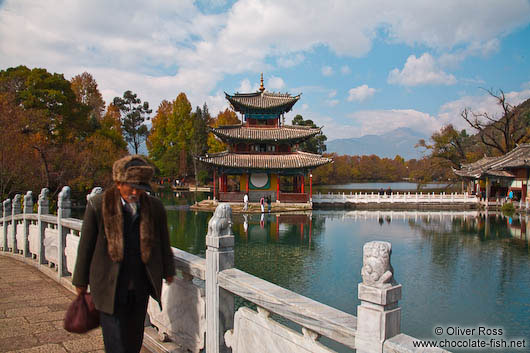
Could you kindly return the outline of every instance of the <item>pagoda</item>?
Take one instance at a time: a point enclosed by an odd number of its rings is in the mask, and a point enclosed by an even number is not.
[[[214,171],[214,198],[227,202],[242,202],[244,194],[248,193],[251,202],[259,201],[263,197],[270,197],[271,201],[304,203],[312,200],[312,169],[333,161],[331,159],[315,154],[299,151],[298,144],[322,132],[320,128],[285,125],[285,113],[289,112],[300,97],[287,94],[268,92],[263,85],[263,75],[261,75],[261,84],[258,91],[253,93],[237,93],[233,95],[225,94],[233,110],[241,114],[242,118],[240,125],[222,126],[210,129],[216,136],[228,145],[228,150],[220,153],[206,155],[199,157],[200,161],[212,167]],[[309,194],[305,189],[305,180],[309,175]],[[282,185],[281,177],[287,177],[286,185]],[[231,183],[229,191],[228,177],[236,181]]]

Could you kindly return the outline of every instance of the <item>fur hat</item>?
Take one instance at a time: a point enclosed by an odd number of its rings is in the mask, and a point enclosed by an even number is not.
[[[113,167],[113,180],[116,182],[122,182],[130,184],[136,188],[150,190],[149,182],[150,182],[154,174],[154,169],[142,155],[128,155],[114,162]]]

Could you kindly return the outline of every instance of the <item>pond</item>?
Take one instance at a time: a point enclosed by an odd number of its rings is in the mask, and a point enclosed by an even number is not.
[[[426,212],[314,211],[310,214],[276,214],[233,215],[233,230],[235,237],[235,267],[313,299],[355,315],[357,306],[357,284],[361,282],[362,250],[364,243],[374,240],[390,241],[393,247],[392,262],[396,279],[403,287],[403,299],[399,302],[402,309],[402,332],[418,338],[443,339],[477,339],[482,337],[435,336],[434,327],[502,328],[504,340],[525,338],[528,348],[528,332],[530,328],[530,252],[527,218],[513,218],[492,214],[486,215],[473,212]],[[174,205],[167,208],[172,245],[194,254],[204,256],[207,225],[211,213],[189,211],[186,205]]]

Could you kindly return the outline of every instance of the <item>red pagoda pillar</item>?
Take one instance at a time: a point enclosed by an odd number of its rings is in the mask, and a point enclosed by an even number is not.
[[[306,192],[304,191],[305,185],[305,178],[303,174],[300,178],[301,178],[301,193],[302,193]]]
[[[250,175],[251,174],[247,173],[246,178],[246,191],[247,195],[249,191],[249,181]]]
[[[312,201],[312,173],[310,173],[309,176],[310,196],[310,201]]]
[[[278,172],[277,177],[277,186],[276,201],[279,201],[280,199],[280,175]]]
[[[213,183],[213,198],[215,201],[216,197],[216,171],[214,168]]]

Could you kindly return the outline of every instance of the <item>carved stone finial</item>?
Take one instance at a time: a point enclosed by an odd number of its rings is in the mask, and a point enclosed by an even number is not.
[[[12,201],[12,213],[13,215],[22,213],[21,212],[21,198],[22,198],[20,194],[16,194]]]
[[[3,201],[3,209],[4,217],[5,217],[11,214],[11,199],[7,199]]]
[[[33,198],[32,191],[27,191],[27,192],[24,197],[24,205],[23,212],[26,213],[32,213],[33,211]]]
[[[60,212],[61,216],[64,218],[69,218],[71,213],[71,205],[70,196],[71,190],[69,186],[64,186],[58,196],[58,213]]]
[[[374,287],[381,288],[389,287],[395,283],[393,276],[393,269],[390,262],[391,250],[391,243],[380,241],[373,241],[365,244],[363,248],[363,266],[361,270],[362,280],[363,278],[363,284]]]
[[[38,198],[38,213],[41,214],[48,214],[49,212],[49,198],[48,200],[49,189],[45,188],[42,188]]]
[[[49,188],[42,188],[40,194],[39,193],[39,197],[38,201],[40,205],[41,201],[48,201]]]
[[[214,213],[212,218],[208,221],[208,231],[207,236],[214,237],[219,237],[229,235],[231,235],[232,213],[231,206],[227,203],[220,203],[217,207]]]
[[[86,201],[90,201],[91,198],[101,193],[102,193],[103,189],[100,187],[94,187],[91,191],[91,193],[87,195],[86,199],[88,200]]]

